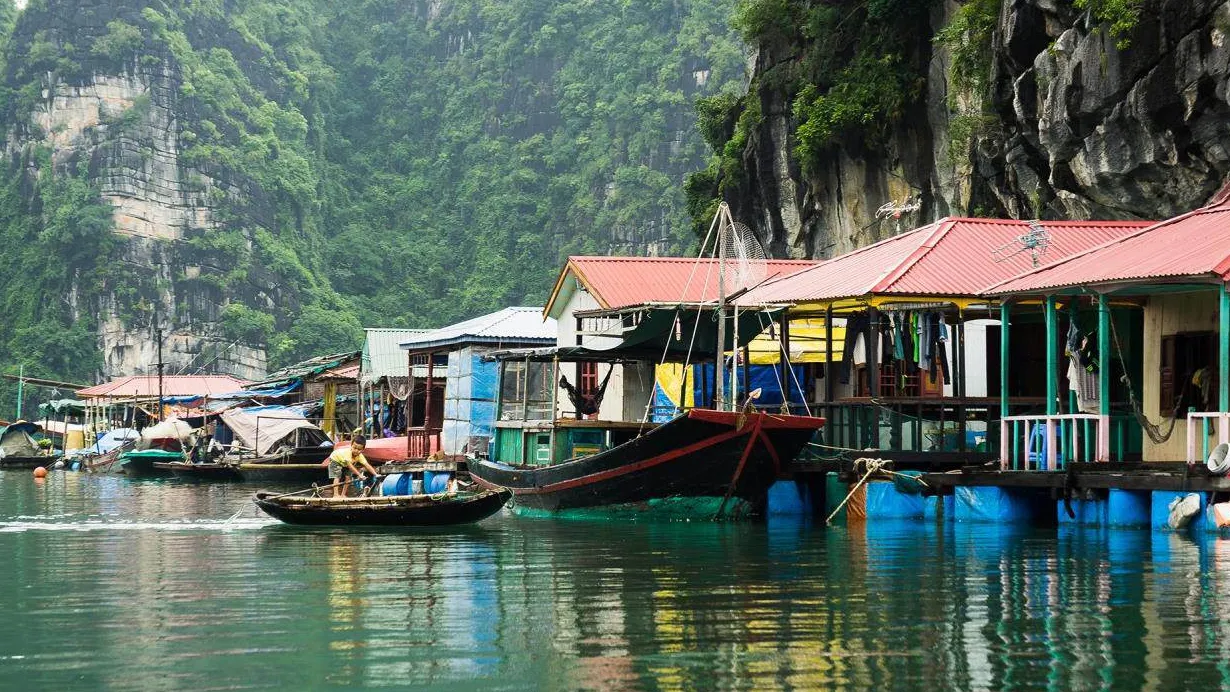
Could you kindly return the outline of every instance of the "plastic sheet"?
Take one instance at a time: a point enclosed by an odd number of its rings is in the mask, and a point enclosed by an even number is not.
[[[902,493],[893,481],[877,481],[866,484],[866,495],[865,506],[866,516],[869,520],[884,519],[920,519],[924,517],[924,502],[921,494],[910,494]]]
[[[1151,513],[1150,500],[1150,493],[1146,491],[1111,489],[1108,494],[1107,524],[1111,526],[1149,526]]]
[[[482,454],[486,452],[493,431],[495,419],[495,402],[499,379],[499,363],[482,359],[487,349],[471,346],[450,353],[444,404],[444,418],[441,435],[441,444],[444,452],[451,455]]]
[[[767,514],[771,516],[813,516],[814,510],[811,495],[808,486],[804,483],[791,480],[779,480],[769,487],[767,498]]]
[[[999,487],[956,487],[954,493],[956,500],[954,511],[955,520],[961,522],[992,522],[1025,525],[1041,517],[1043,512],[1053,510],[1053,501],[1048,497],[1043,498]]]
[[[1061,524],[1067,524],[1089,526],[1106,526],[1108,521],[1108,502],[1104,500],[1093,499],[1095,500],[1074,499],[1068,500],[1058,499],[1056,503],[1057,520]],[[1070,505],[1072,511],[1071,516],[1068,511]]]

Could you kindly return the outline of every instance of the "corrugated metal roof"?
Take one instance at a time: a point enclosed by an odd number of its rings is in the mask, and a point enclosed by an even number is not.
[[[1226,281],[1230,276],[1230,202],[1222,201],[1164,221],[1110,241],[1050,265],[1001,282],[986,289],[987,294],[1023,293],[1083,285],[1191,278],[1209,281]]]
[[[716,300],[718,291],[718,261],[711,258],[633,257],[571,256],[559,276],[545,312],[556,317],[566,301],[569,275],[574,275],[602,308],[617,309],[655,302],[696,302]],[[813,260],[766,260],[765,278],[784,276],[820,264]]]
[[[494,344],[508,346],[554,344],[557,338],[556,320],[542,317],[542,307],[509,307],[501,310],[413,336],[400,342],[399,348],[412,350],[469,344]]]
[[[834,258],[820,265],[768,283],[737,301],[744,304],[789,303],[831,300],[881,294],[969,297],[976,296],[988,285],[1016,275],[1032,266],[1032,255],[1028,252],[1014,252],[1016,239],[1030,230],[1029,221],[993,219],[945,218],[931,224]],[[1149,222],[1091,221],[1040,221],[1050,233],[1049,249],[1041,258],[1043,262],[1054,261],[1145,227]],[[996,257],[995,250],[1007,246],[1008,250],[1001,259]]]
[[[249,382],[227,375],[163,375],[163,395],[167,397],[178,396],[206,396],[238,390],[247,386]],[[76,394],[80,399],[102,398],[157,397],[159,392],[158,375],[137,375],[112,380],[106,383],[80,390]]]
[[[431,331],[423,329],[366,328],[362,358],[362,378],[365,383],[372,383],[386,377],[404,378],[408,376],[408,359],[406,353],[398,346],[401,342]]]

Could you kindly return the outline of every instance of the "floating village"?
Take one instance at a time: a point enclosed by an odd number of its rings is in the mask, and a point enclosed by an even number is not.
[[[288,523],[411,526],[476,522],[504,509],[528,516],[615,516],[633,519],[731,520],[790,515],[823,522],[938,521],[1152,527],[1158,531],[1216,532],[1230,523],[1230,188],[1202,208],[1159,222],[947,218],[824,261],[772,260],[722,204],[697,257],[569,257],[543,307],[512,307],[432,330],[368,329],[360,352],[321,355],[250,383],[228,376],[155,372],[85,387],[21,378],[21,386],[75,391],[17,416],[0,431],[0,467],[45,473],[116,473],[200,483],[252,483],[259,508]]]

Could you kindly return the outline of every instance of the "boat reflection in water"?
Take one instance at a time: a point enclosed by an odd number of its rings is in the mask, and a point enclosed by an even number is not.
[[[118,688],[451,687],[651,689],[740,688],[1019,689],[1223,689],[1230,628],[1225,596],[1230,587],[1230,554],[1222,541],[1197,542],[1150,532],[1082,530],[1014,531],[998,527],[880,524],[830,528],[776,521],[760,524],[521,520],[503,513],[479,525],[415,533],[356,529],[298,529],[246,514],[229,523],[225,519],[249,502],[248,489],[217,484],[209,493],[171,482],[130,483],[108,476],[57,473],[41,485],[5,474],[0,483],[0,550],[10,557],[8,578],[0,581],[0,597],[10,604],[8,625],[0,635],[0,687],[76,690]]]

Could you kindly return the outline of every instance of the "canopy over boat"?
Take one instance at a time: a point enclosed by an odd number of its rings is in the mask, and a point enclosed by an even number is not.
[[[17,422],[0,428],[0,458],[26,456],[36,456],[40,450],[32,435],[42,430],[38,424],[23,421]]]
[[[299,409],[291,407],[268,406],[243,409],[233,409],[221,413],[223,423],[230,429],[241,446],[256,451],[258,456],[265,456],[299,431],[304,431],[303,436],[291,446],[316,446],[328,442],[328,438],[320,428],[307,420]]]

